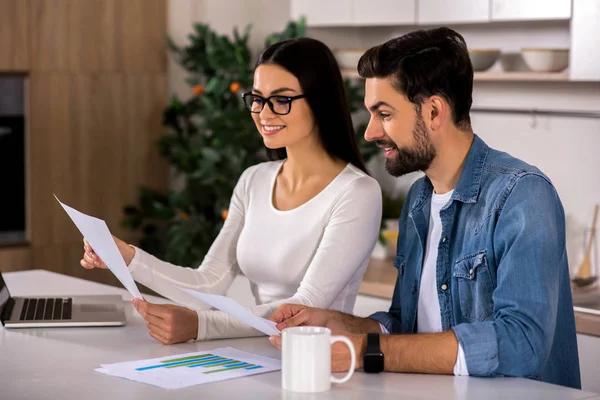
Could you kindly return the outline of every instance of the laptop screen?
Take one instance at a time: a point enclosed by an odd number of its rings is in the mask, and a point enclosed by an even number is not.
[[[2,315],[4,307],[7,305],[9,298],[10,300],[10,295],[7,287],[2,277],[1,272],[0,275],[0,316]]]

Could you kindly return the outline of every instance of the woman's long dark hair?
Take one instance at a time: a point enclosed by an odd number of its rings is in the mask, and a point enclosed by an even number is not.
[[[338,64],[331,50],[323,43],[317,40],[309,38],[298,38],[279,42],[265,49],[259,57],[255,67],[265,64],[274,64],[280,66],[288,71],[298,79],[309,106],[313,114],[321,143],[328,154],[352,164],[363,171],[367,172],[365,165],[356,143],[356,138],[344,84]],[[282,159],[287,157],[285,148],[278,149],[267,149],[267,154],[270,160]]]

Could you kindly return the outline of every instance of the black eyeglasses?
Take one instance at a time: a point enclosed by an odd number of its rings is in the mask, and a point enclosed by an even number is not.
[[[304,94],[291,97],[276,95],[266,98],[250,92],[242,94],[242,97],[247,108],[251,113],[261,113],[267,103],[273,113],[279,115],[285,115],[290,114],[292,102],[298,99],[305,98]]]

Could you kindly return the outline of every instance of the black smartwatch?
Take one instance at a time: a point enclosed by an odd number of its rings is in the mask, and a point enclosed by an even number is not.
[[[371,373],[378,373],[383,371],[384,367],[384,356],[380,348],[380,335],[377,333],[368,333],[367,336],[367,347],[364,355],[363,362],[363,368],[364,372]]]

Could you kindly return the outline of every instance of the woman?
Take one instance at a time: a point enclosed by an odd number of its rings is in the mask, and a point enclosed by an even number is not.
[[[368,175],[356,145],[354,131],[341,75],[333,54],[323,43],[313,39],[303,38],[281,42],[266,48],[257,61],[252,92],[244,93],[243,97],[272,160],[249,168],[243,173],[234,190],[227,218],[222,229],[198,269],[183,268],[164,262],[137,248],[115,239],[134,279],[171,300],[192,307],[198,311],[175,305],[160,305],[134,300],[134,305],[146,321],[152,337],[166,344],[193,340],[254,336],[262,334],[222,312],[208,309],[207,305],[177,289],[174,285],[213,294],[225,294],[237,274],[244,273],[249,280],[257,305],[249,309],[256,315],[267,317],[283,303],[297,303],[309,306],[352,312],[360,283],[377,238],[381,219],[381,192],[378,183]],[[84,256],[80,264],[86,268],[107,268],[84,240]]]

